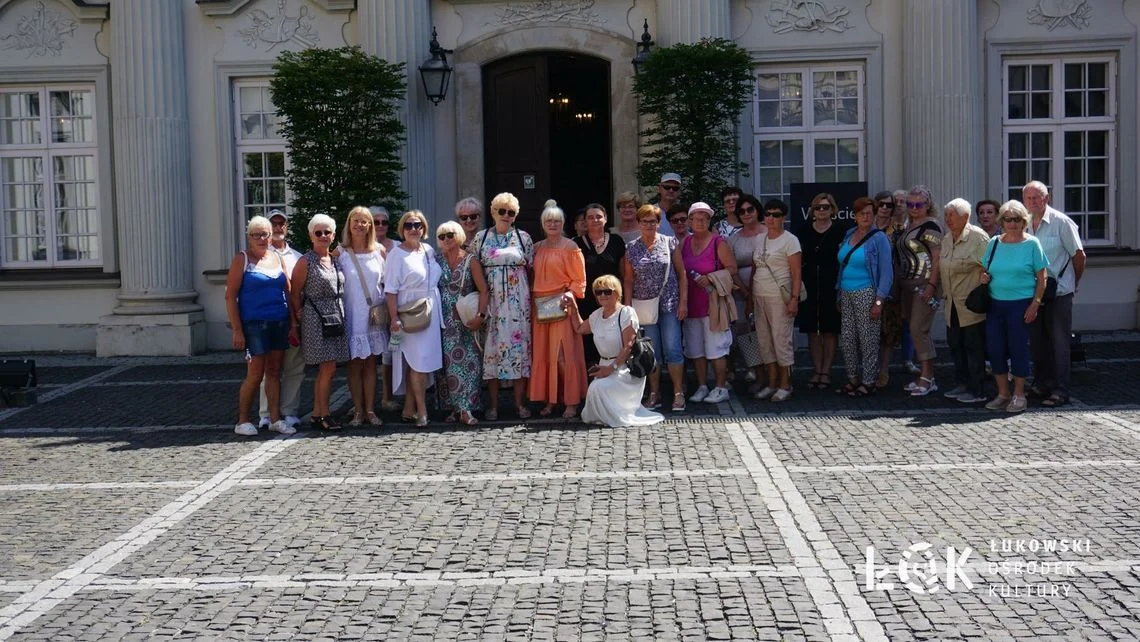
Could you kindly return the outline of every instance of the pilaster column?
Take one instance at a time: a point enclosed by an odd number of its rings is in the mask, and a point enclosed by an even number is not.
[[[657,29],[656,40],[663,46],[681,43],[692,43],[702,38],[731,38],[731,11],[730,0],[657,0]]]
[[[941,206],[959,195],[972,203],[982,197],[984,159],[982,145],[982,91],[976,3],[957,0],[923,0],[903,3],[904,64],[903,91],[904,176],[907,188],[915,184],[927,184],[936,200],[935,215],[941,215]]]
[[[435,200],[435,147],[432,109],[436,109],[424,94],[418,68],[429,55],[431,32],[430,0],[357,0],[359,41],[363,50],[393,63],[405,62],[407,78],[407,99],[401,107],[400,117],[406,128],[406,143],[400,154],[405,166],[401,177],[402,187],[409,196],[408,205],[412,208],[432,210]],[[454,100],[454,88],[449,88],[449,96],[444,100]]]
[[[147,0],[116,0],[110,32],[111,72],[117,227],[121,291],[115,313],[100,320],[96,350],[101,354],[188,354],[205,349],[204,323],[193,284],[192,251],[192,220],[193,212],[182,3]]]

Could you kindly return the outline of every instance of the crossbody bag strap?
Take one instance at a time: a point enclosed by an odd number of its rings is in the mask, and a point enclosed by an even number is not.
[[[347,253],[352,261],[369,308],[373,307],[373,302],[362,271],[359,263],[354,251],[348,248]]]
[[[996,253],[997,246],[1001,244],[1000,238],[997,238],[991,250],[985,268],[987,273]]]
[[[659,294],[659,299],[664,296],[664,292],[667,286],[669,276],[669,272],[672,268],[671,256],[671,252],[667,252],[667,257],[668,257],[665,268],[663,282]],[[665,236],[659,235],[657,237],[657,242],[665,242],[666,246],[668,245],[668,241],[664,241]]]
[[[876,233],[880,231],[876,228],[874,228],[865,235],[851,250],[841,263],[840,272],[842,272],[846,267],[855,251],[856,251]]]
[[[1058,281],[1062,278],[1069,265],[1071,261],[1071,256],[1067,257],[1065,266],[1062,269],[1060,273],[1056,277]]]

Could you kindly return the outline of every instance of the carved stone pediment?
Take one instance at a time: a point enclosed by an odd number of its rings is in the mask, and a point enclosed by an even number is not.
[[[230,16],[240,12],[245,6],[257,0],[195,0],[204,14],[210,16]],[[325,11],[331,13],[352,11],[356,5],[356,0],[309,0],[319,6]]]
[[[12,65],[47,65],[68,64],[103,57],[94,48],[94,41],[107,15],[107,6],[63,0],[0,0],[0,60]]]

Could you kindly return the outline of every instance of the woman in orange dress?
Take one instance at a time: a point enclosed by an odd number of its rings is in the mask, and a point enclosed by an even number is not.
[[[585,293],[586,282],[585,263],[582,251],[575,242],[563,236],[564,213],[551,199],[542,214],[541,221],[546,238],[535,245],[533,298],[535,309],[533,316],[533,349],[531,375],[529,390],[532,401],[542,401],[546,404],[540,412],[541,416],[549,416],[558,402],[565,405],[564,418],[572,418],[577,415],[578,405],[584,398],[587,385],[584,355],[581,337],[575,333],[558,300],[567,293],[581,299]],[[543,321],[544,309],[562,317],[554,321]]]

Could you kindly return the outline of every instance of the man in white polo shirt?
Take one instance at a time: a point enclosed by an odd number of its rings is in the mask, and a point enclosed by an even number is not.
[[[1043,397],[1042,406],[1053,407],[1067,404],[1070,398],[1072,309],[1074,295],[1085,268],[1086,258],[1079,236],[1078,227],[1072,219],[1049,205],[1050,199],[1047,187],[1041,181],[1030,181],[1022,190],[1023,201],[1032,216],[1031,229],[1025,230],[1037,237],[1048,260],[1048,275],[1057,279],[1056,299],[1047,302],[1029,330],[1034,370],[1033,393]]]
[[[288,426],[295,428],[301,424],[297,415],[299,403],[299,390],[304,377],[305,363],[299,346],[290,346],[285,352],[282,365],[280,391],[280,409]],[[302,254],[288,245],[287,240],[289,216],[284,212],[274,208],[267,214],[271,224],[270,248],[282,258],[286,273],[291,278],[293,269]],[[264,378],[260,387],[259,428],[267,428],[270,423],[268,403],[265,391]]]

